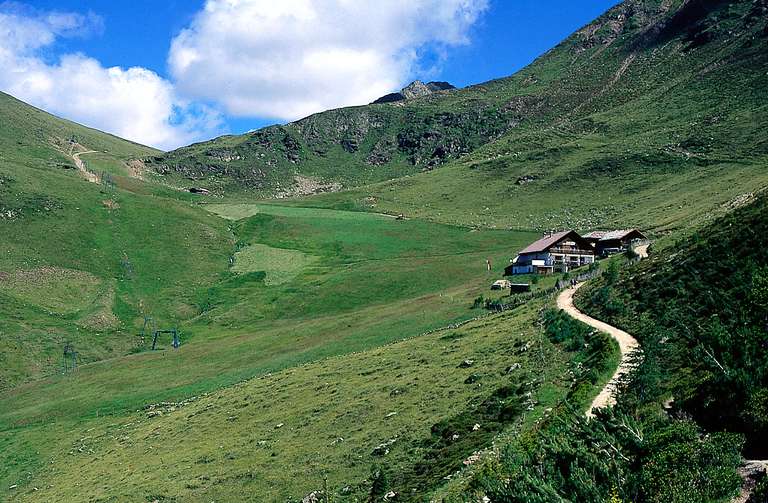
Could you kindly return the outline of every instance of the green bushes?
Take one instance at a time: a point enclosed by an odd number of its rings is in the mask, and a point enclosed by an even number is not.
[[[573,352],[583,348],[587,338],[593,331],[590,327],[573,319],[562,311],[554,309],[549,309],[543,313],[543,319],[547,336],[555,343],[561,344],[569,351]]]
[[[498,388],[480,404],[451,417],[434,424],[431,428],[431,436],[422,441],[419,447],[423,454],[420,461],[414,464],[412,469],[393,476],[394,484],[401,496],[398,501],[422,501],[423,495],[436,486],[447,476],[461,468],[465,459],[491,443],[494,437],[500,433],[506,426],[515,422],[525,410],[528,397],[533,390],[532,386],[526,383],[528,377],[523,374],[511,380],[509,384]],[[410,493],[416,487],[416,493]]]
[[[768,359],[765,334],[768,327],[768,256],[764,237],[768,232],[768,200],[765,196],[674,246],[674,251],[623,270],[610,266],[603,277],[578,293],[576,302],[592,315],[636,334],[643,348],[642,358],[636,355],[634,371],[621,383],[618,405],[587,422],[579,406],[604,356],[588,328],[554,310],[542,313],[547,337],[571,351],[580,351],[577,359],[588,371],[573,374],[576,379],[567,400],[537,430],[508,444],[498,464],[486,466],[470,483],[468,497],[488,496],[493,503],[584,502],[625,501],[654,503],[723,502],[737,494],[742,482],[737,472],[743,450],[747,457],[764,457],[768,440]],[[760,480],[753,501],[767,501],[768,482]]]
[[[646,391],[656,387],[656,395],[674,396],[676,410],[692,415],[699,424],[709,431],[723,430],[744,433],[747,437],[747,454],[754,457],[768,455],[768,393],[768,358],[765,334],[768,327],[768,253],[765,246],[765,236],[768,231],[768,198],[762,196],[749,206],[743,207],[673,246],[671,258],[660,256],[640,264],[632,271],[609,277],[586,291],[580,299],[585,308],[595,316],[634,333],[656,367],[655,382],[646,381]]]
[[[572,501],[600,503],[611,500],[657,503],[679,503],[720,501],[734,494],[741,482],[734,468],[739,464],[741,441],[738,435],[724,433],[705,435],[691,421],[676,421],[659,418],[637,421],[633,416],[617,411],[608,412],[591,421],[584,420],[579,410],[563,407],[529,438],[524,437],[505,447],[499,464],[483,470],[474,480],[471,489],[477,494],[482,494],[499,503],[542,503]]]
[[[642,500],[655,503],[684,503],[696,501],[716,501],[729,496],[740,486],[741,480],[735,469],[740,463],[740,451],[744,440],[740,435],[729,433],[716,433],[709,435],[702,435],[695,423],[688,421],[672,421],[667,425],[651,433],[644,442],[640,454],[641,468],[636,492],[641,495]]]

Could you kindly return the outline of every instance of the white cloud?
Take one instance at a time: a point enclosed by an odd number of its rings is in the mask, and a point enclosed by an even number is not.
[[[100,19],[96,16],[54,12],[41,13],[25,10],[18,4],[0,3],[0,89],[45,110],[125,138],[166,149],[175,147],[210,136],[218,131],[220,122],[218,115],[208,108],[180,99],[171,83],[146,68],[103,67],[97,60],[81,54],[65,54],[52,64],[43,59],[44,51],[60,37],[74,36],[100,29]]]
[[[488,0],[280,0],[207,0],[204,9],[198,13],[191,25],[173,40],[169,57],[169,64],[178,88],[188,96],[218,102],[232,115],[266,117],[289,120],[333,107],[366,103],[401,86],[417,70],[421,53],[467,43],[469,30],[487,8]]]

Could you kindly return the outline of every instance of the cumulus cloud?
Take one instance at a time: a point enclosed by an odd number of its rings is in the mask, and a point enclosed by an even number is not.
[[[102,29],[99,16],[57,12],[33,12],[19,4],[3,3],[0,7],[0,88],[18,98],[51,112],[125,138],[165,149],[173,148],[218,133],[221,118],[212,110],[180,98],[172,84],[146,68],[103,67],[97,60],[81,54],[64,54],[51,64],[43,58],[45,50],[61,37],[80,36]]]
[[[169,56],[169,65],[179,90],[191,97],[219,102],[231,115],[265,117],[290,120],[333,107],[366,103],[399,87],[417,70],[423,53],[439,54],[444,48],[468,43],[468,31],[487,8],[488,0],[389,0],[384,2],[351,0],[207,0],[204,9],[196,15],[191,25],[173,40]]]

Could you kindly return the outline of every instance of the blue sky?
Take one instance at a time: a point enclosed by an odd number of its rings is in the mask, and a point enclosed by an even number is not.
[[[506,0],[415,0],[407,7],[404,2],[359,2],[356,8],[348,10],[340,0],[283,0],[281,8],[263,0],[239,0],[232,2],[209,0],[208,10],[203,1],[178,1],[36,0],[32,2],[0,2],[0,38],[18,37],[22,40],[5,44],[15,48],[10,55],[0,52],[0,65],[15,67],[15,80],[0,78],[0,88],[53,113],[167,149],[216,134],[242,132],[265,125],[290,120],[325,108],[366,103],[377,96],[395,90],[415,78],[448,81],[460,87],[510,75],[615,4],[618,0]],[[99,99],[108,102],[102,114],[91,110]],[[65,79],[66,90],[57,85]]]

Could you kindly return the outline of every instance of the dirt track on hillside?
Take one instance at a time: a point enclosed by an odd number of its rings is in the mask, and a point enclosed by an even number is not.
[[[590,317],[578,310],[573,303],[573,297],[575,293],[585,283],[581,283],[572,288],[564,290],[557,298],[557,306],[572,317],[608,334],[618,342],[621,354],[620,364],[610,380],[603,388],[594,400],[586,413],[587,417],[593,417],[595,409],[616,405],[615,391],[618,381],[632,369],[629,359],[629,354],[640,347],[637,340],[629,334],[617,328]]]
[[[78,169],[81,173],[84,178],[93,183],[99,183],[99,178],[95,173],[89,172],[80,157],[83,154],[95,153],[98,151],[91,150],[79,152],[73,154],[72,157]]]
[[[587,316],[576,308],[573,303],[573,297],[575,293],[585,283],[581,283],[561,292],[557,299],[557,306],[572,317],[584,323],[610,335],[619,345],[621,356],[621,360],[618,367],[608,383],[602,389],[598,395],[593,401],[586,413],[586,417],[593,417],[595,410],[615,405],[616,401],[615,394],[617,385],[621,378],[631,371],[630,354],[639,348],[639,344],[636,339],[626,332],[603,322]],[[648,258],[648,243],[634,248],[635,252],[642,258]]]

